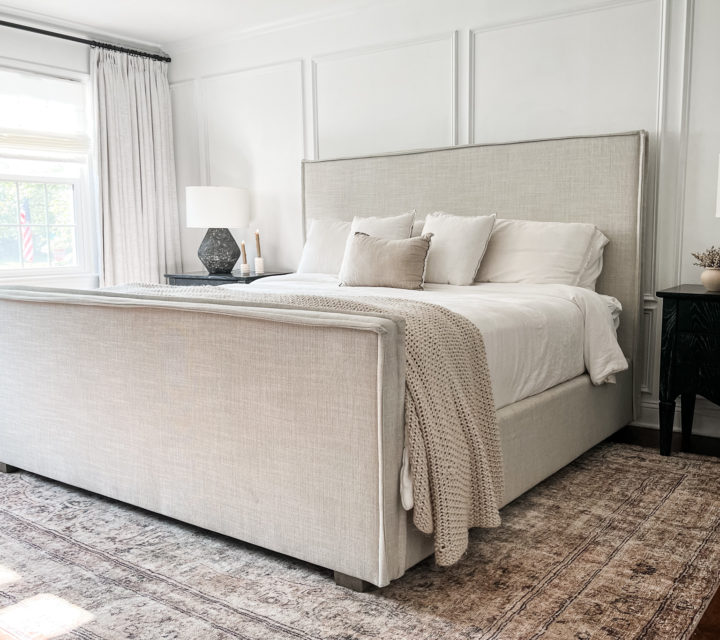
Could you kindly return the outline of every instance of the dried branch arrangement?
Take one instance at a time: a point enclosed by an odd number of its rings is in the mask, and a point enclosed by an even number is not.
[[[703,252],[693,253],[690,254],[696,259],[695,265],[707,268],[720,268],[720,249],[716,248],[713,246]]]

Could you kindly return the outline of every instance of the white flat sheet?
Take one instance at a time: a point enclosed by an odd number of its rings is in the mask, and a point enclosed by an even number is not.
[[[627,368],[627,363],[617,343],[613,315],[619,316],[620,305],[615,299],[584,289],[563,285],[549,285],[481,283],[470,286],[426,284],[424,291],[362,287],[339,287],[335,276],[316,274],[291,274],[260,279],[252,284],[253,289],[265,291],[286,291],[334,296],[381,296],[413,299],[441,305],[466,317],[480,329],[484,339],[496,407],[502,407],[545,390],[588,371],[594,384],[614,381],[614,374]],[[225,285],[234,288],[248,285]]]

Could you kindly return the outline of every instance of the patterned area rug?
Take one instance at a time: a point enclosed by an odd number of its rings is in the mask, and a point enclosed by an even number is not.
[[[361,595],[333,585],[331,572],[25,473],[0,476],[0,638],[153,639],[157,638],[199,640],[253,639],[477,639],[490,640],[636,638],[671,640],[688,638],[720,581],[720,460],[683,454],[664,459],[650,449],[610,443],[596,448],[503,510],[503,526],[496,530],[474,531],[468,555],[456,566],[437,571],[428,560],[385,589]]]

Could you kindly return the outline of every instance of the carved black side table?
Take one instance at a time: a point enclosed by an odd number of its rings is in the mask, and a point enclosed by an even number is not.
[[[681,396],[682,450],[688,449],[691,435],[696,395],[701,395],[716,404],[720,404],[720,292],[710,292],[700,285],[682,285],[657,292],[657,296],[663,299],[663,316],[659,392],[660,408],[660,454],[670,456],[676,397]]]
[[[197,286],[210,285],[214,286],[240,283],[244,284],[248,284],[258,279],[269,276],[282,275],[287,275],[288,272],[267,272],[263,274],[258,274],[252,273],[248,275],[242,275],[239,271],[235,271],[230,274],[210,274],[206,272],[201,272],[177,274],[165,274],[168,284],[175,286]]]

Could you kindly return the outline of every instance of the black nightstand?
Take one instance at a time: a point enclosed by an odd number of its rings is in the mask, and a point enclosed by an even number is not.
[[[201,272],[177,274],[165,274],[168,284],[178,286],[198,286],[209,285],[214,286],[239,283],[247,284],[264,277],[289,274],[289,272],[268,272],[260,274],[241,275],[240,271],[235,271],[230,274],[209,274],[206,272]]]
[[[720,404],[720,292],[710,292],[700,285],[682,285],[657,292],[657,296],[663,299],[663,314],[659,393],[660,407],[660,454],[670,456],[676,397],[681,396],[682,450],[689,449],[696,395],[701,395],[716,404]]]

